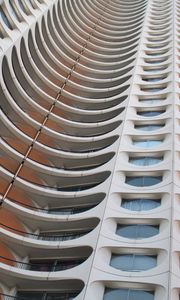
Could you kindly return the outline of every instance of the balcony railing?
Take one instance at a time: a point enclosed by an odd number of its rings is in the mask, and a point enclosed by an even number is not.
[[[73,233],[71,232],[49,232],[37,234],[30,233],[10,227],[1,223],[0,224],[1,226],[6,229],[12,231],[17,234],[30,238],[41,240],[50,241],[64,241],[73,239],[78,238],[90,232],[93,228],[86,230],[77,231]]]
[[[74,267],[80,264],[85,261],[85,257],[84,259],[70,260],[61,260],[57,259],[53,260],[49,259],[49,261],[47,260],[32,262],[32,261],[25,263],[27,262],[24,262],[8,258],[4,257],[5,256],[0,256],[0,262],[4,263],[8,265],[12,265],[17,268],[27,270],[41,272],[54,272],[66,270]]]
[[[7,200],[27,208],[28,209],[35,210],[43,213],[59,215],[70,215],[80,213],[88,210],[96,206],[96,204],[83,207],[62,207],[56,208],[58,207],[51,208],[47,208],[47,209],[31,205],[26,204],[16,200],[12,199],[9,199]]]
[[[52,293],[41,292],[43,293],[37,292],[36,294],[34,293],[28,292],[27,296],[22,296],[16,295],[18,296],[13,296],[1,293],[0,294],[0,300],[49,300],[47,299],[56,300],[72,300],[77,296],[79,292],[75,293],[57,293],[50,292]],[[54,298],[53,296],[54,293]]]

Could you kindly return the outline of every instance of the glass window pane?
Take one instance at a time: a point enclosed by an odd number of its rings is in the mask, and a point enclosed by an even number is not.
[[[165,112],[164,110],[162,111],[163,110],[159,111],[143,111],[137,112],[137,114],[145,117],[152,117],[157,116]]]
[[[155,104],[156,106],[156,104],[160,103],[166,99],[139,99],[140,103]]]
[[[155,267],[156,265],[157,259],[156,261],[156,256],[142,255],[134,255],[134,260],[132,268],[132,271],[144,271]]]
[[[156,82],[160,81],[164,79],[163,77],[158,77],[156,78],[143,78],[142,77],[143,81],[150,82]]]
[[[144,176],[143,179],[143,186],[149,186],[157,184],[161,182],[162,181],[162,177],[160,176],[156,177],[152,176]]]
[[[163,87],[161,88],[141,88],[142,91],[150,93],[155,93],[163,90],[167,87]]]
[[[113,254],[111,260],[110,265],[115,268],[123,271],[134,272],[144,271],[155,267],[156,265],[156,256],[143,255],[139,254]]]
[[[126,181],[125,182],[130,185],[135,186],[143,186],[143,177],[126,177]]]
[[[28,15],[28,12],[27,12],[23,2],[21,1],[23,0],[18,0],[19,5],[23,12],[27,15]]]
[[[129,291],[128,289],[106,289],[105,292],[103,299],[104,300],[127,300],[127,298]]]
[[[129,299],[127,300],[154,300],[154,293],[146,291],[136,290],[130,290],[130,292]]]
[[[117,227],[116,234],[118,234],[120,236],[131,239],[137,239],[148,238],[157,235],[159,232],[159,226],[135,224],[131,225],[118,225]]]
[[[141,209],[141,201],[140,203],[139,199],[123,199],[121,204],[121,208],[122,207],[129,210],[136,211],[140,211]]]
[[[141,148],[146,147],[147,147],[147,141],[134,141],[133,144],[138,147],[143,147]]]
[[[133,126],[136,128],[134,129],[146,131],[151,131],[159,129],[165,125],[163,124],[159,124],[157,125],[137,125]]]
[[[12,26],[9,20],[8,19],[7,15],[6,14],[2,8],[1,6],[0,9],[0,14],[1,18],[6,25],[9,29],[13,30]]]
[[[160,140],[150,140],[148,141],[147,142],[147,147],[154,147],[159,145],[163,142]]]
[[[136,211],[144,211],[153,209],[161,205],[161,200],[159,199],[122,199],[121,207],[122,207],[129,210]]]
[[[161,199],[153,200],[155,199],[142,199],[141,202],[141,210],[149,210],[154,209],[160,206],[161,204]]]
[[[137,236],[135,236],[139,239],[144,238],[148,238],[158,234],[159,233],[159,229],[158,226],[142,225],[137,225]]]
[[[153,165],[158,163],[162,161],[163,159],[163,157],[146,157],[145,160],[145,165],[149,166],[147,165]]]
[[[138,187],[144,187],[153,185],[157,184],[162,181],[162,176],[156,176],[158,177],[152,176],[147,176],[137,177],[133,177],[127,176],[125,182],[130,185]]]
[[[164,159],[161,157],[130,157],[129,160],[130,163],[135,165],[142,166],[147,166],[151,165],[156,164],[162,161]]]
[[[128,271],[132,269],[133,265],[133,259],[134,261],[133,255],[129,254],[125,255],[119,255],[113,254],[111,260],[110,265],[113,267],[123,271]]]
[[[133,143],[136,147],[143,148],[148,148],[155,147],[161,144],[162,142],[162,140],[142,140],[138,141],[133,141]]]
[[[10,7],[12,15],[20,22],[21,22],[21,20],[18,14],[14,5],[14,0],[9,0]]]
[[[127,289],[112,289],[106,288],[105,291],[104,295],[103,300],[154,300],[154,292],[141,290]]]
[[[117,228],[117,229],[116,233],[121,236],[124,237],[131,239],[135,239],[137,236],[137,225],[126,225],[122,226],[120,224]]]
[[[32,8],[35,9],[36,8],[34,4],[31,0],[28,0],[29,3]]]
[[[145,165],[145,161],[146,161],[145,157],[136,157],[138,158],[134,157],[136,158],[130,158],[129,161],[130,163],[136,165],[140,166],[144,166]]]

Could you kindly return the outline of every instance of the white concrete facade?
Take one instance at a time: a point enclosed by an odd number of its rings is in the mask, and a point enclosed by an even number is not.
[[[180,300],[180,185],[179,101],[180,89],[180,0],[0,0],[0,102],[1,106],[0,127],[1,136],[0,151],[1,170],[0,193],[1,200],[0,213],[0,300],[25,300],[29,299],[54,300]]]

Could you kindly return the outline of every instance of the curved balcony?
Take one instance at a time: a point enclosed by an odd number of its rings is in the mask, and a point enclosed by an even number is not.
[[[110,187],[110,178],[114,165],[115,156],[123,128],[122,123],[126,109],[140,38],[148,1],[138,0],[103,1],[79,0],[52,1],[36,0],[30,1],[20,0],[15,3],[11,0],[3,2],[2,34],[4,38],[3,47],[9,51],[2,58],[2,64],[0,96],[3,108],[1,115],[3,145],[1,150],[3,179],[3,201],[1,213],[2,240],[8,248],[6,255],[2,249],[0,260],[5,266],[1,273],[3,283],[8,282],[6,292],[9,286],[13,295],[3,294],[1,289],[0,299],[14,300],[70,300],[75,298],[87,284],[90,277],[90,271],[87,267],[87,274],[77,273],[75,268],[89,258],[97,242],[100,222],[103,217],[106,193]],[[72,268],[64,279],[61,272]],[[96,206],[100,206],[90,212],[82,214]],[[164,29],[162,44],[167,35]],[[15,253],[17,260],[10,256]],[[154,57],[150,61],[162,59]],[[85,263],[77,271],[86,267]],[[166,52],[163,59],[170,55]]]
[[[70,269],[75,267],[79,265],[85,261],[87,259],[85,258],[80,258],[75,260],[71,259],[67,260],[59,259],[51,259],[51,258],[44,260],[46,259],[30,259],[29,262],[25,262],[17,260],[10,259],[0,255],[0,262],[4,264],[10,265],[16,268],[30,271],[41,272],[56,272]]]
[[[75,298],[79,293],[80,292],[66,292],[68,293],[54,292],[37,291],[33,291],[29,290],[31,291],[24,291],[26,292],[21,291],[17,292],[16,296],[7,295],[7,294],[0,293],[0,299],[3,300],[42,300],[50,300],[48,299],[55,300],[71,300]]]
[[[67,230],[67,229],[63,231],[64,230],[58,230],[42,231],[38,234],[32,233],[25,231],[16,229],[1,223],[0,224],[1,227],[8,231],[27,238],[32,239],[43,241],[55,241],[53,242],[60,241],[66,241],[76,239],[82,237],[90,232],[96,227],[99,222],[98,219],[94,225],[93,223],[94,227],[90,226],[85,229],[85,227],[76,230],[71,228],[72,229]]]
[[[26,196],[23,191],[17,187],[13,187],[10,193],[8,198],[5,199],[6,204],[11,205],[18,205],[18,209],[21,209],[23,212],[23,208],[42,213],[47,214],[53,214],[61,216],[65,214],[68,215],[80,213],[88,210],[100,204],[104,199],[106,195],[105,193],[90,194],[90,195],[71,197],[67,197],[65,198],[63,194],[62,197],[51,197],[50,195],[44,196],[46,195],[39,195],[35,194],[26,192]],[[21,199],[18,196],[22,194],[24,195]]]
[[[82,213],[87,211],[97,206],[99,204],[89,205],[80,206],[62,207],[52,207],[52,206],[48,208],[43,208],[36,206],[29,205],[13,199],[14,200],[9,200],[12,201],[14,203],[24,207],[28,209],[36,211],[41,213],[55,215],[60,215],[58,216],[65,215],[70,215]]]
[[[77,155],[70,155],[70,154],[66,156],[61,153],[58,154],[53,152],[50,156],[50,153],[41,153],[37,150],[31,151],[31,159],[28,159],[28,162],[31,166],[34,165],[34,162],[41,168],[47,167],[52,169],[52,172],[57,172],[58,170],[65,171],[75,172],[82,171],[86,171],[98,168],[102,166],[111,160],[114,156],[116,152],[111,152],[99,155],[92,155],[94,154],[81,156]],[[19,152],[9,145],[7,143],[3,138],[2,140],[0,152],[1,158],[1,162],[2,166],[10,171],[14,170],[7,166],[10,165],[15,165],[15,160],[19,161],[20,157],[23,158]],[[7,159],[7,154],[6,156],[7,150],[9,153],[9,159]]]

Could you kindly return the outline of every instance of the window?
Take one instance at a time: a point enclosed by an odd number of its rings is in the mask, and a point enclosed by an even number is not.
[[[163,159],[163,157],[130,157],[129,159],[129,163],[139,166],[148,166],[156,164],[162,161]]]
[[[154,209],[160,206],[161,204],[161,199],[147,199],[143,198],[138,199],[136,198],[134,199],[122,199],[121,206],[123,208],[133,211],[145,211]]]
[[[150,104],[151,104],[155,105],[160,103],[165,100],[167,99],[162,98],[164,99],[140,99],[138,100],[142,103],[145,103],[149,105]]]
[[[146,63],[153,64],[159,64],[164,62],[166,60],[162,59],[164,60],[145,60]]]
[[[24,3],[23,4],[22,0],[18,0],[19,5],[23,12],[27,15],[29,15],[29,14],[26,9]]]
[[[137,177],[133,176],[127,176],[125,182],[130,185],[139,187],[143,187],[150,186],[160,183],[162,180],[162,176],[141,176]]]
[[[33,9],[37,9],[36,8],[34,4],[31,0],[28,0],[28,1],[30,5]]]
[[[159,111],[138,111],[137,114],[141,116],[148,117],[152,117],[157,116],[165,112],[165,110],[161,110]]]
[[[158,68],[148,69],[149,68],[144,68],[144,71],[150,73],[158,73],[166,69],[166,67],[162,66],[164,67],[159,68],[158,66]]]
[[[147,52],[145,53],[149,56],[155,56],[153,57],[161,55],[166,53],[168,51],[164,51],[162,52],[153,52],[149,53],[151,52]],[[154,47],[150,47],[148,48],[152,48]]]
[[[157,258],[158,257],[149,255],[133,254],[113,254],[111,258],[111,260],[110,265],[115,268],[123,271],[132,272],[136,272],[143,271],[154,268],[157,264]]]
[[[146,131],[150,131],[157,130],[163,127],[165,125],[163,124],[151,124],[147,125],[135,125],[134,128],[138,130]]]
[[[160,39],[160,35],[158,38],[154,38],[155,34],[153,37],[149,37],[147,38],[148,42],[152,43],[157,42],[157,43],[161,43],[167,40],[165,39],[168,37],[161,37]],[[164,62],[164,60],[160,61],[163,62]]]
[[[5,36],[4,35],[1,30],[0,28],[0,38],[3,39],[4,39]]]
[[[20,22],[21,22],[21,20],[18,14],[14,5],[14,1],[13,0],[9,0],[9,5],[13,16]]]
[[[144,92],[151,93],[155,93],[163,90],[167,87],[161,87],[157,88],[142,88],[140,89]]]
[[[141,290],[135,289],[112,289],[106,288],[105,291],[104,295],[103,300],[154,300],[154,292],[150,291]]]
[[[167,46],[166,42],[165,44],[161,44],[161,46],[158,44],[148,44],[148,48],[152,49],[157,49]],[[164,53],[166,52],[165,50]],[[159,26],[158,27],[159,29]],[[157,51],[158,50],[156,50],[156,51]]]
[[[150,82],[157,82],[161,80],[165,79],[165,77],[159,77],[157,78],[143,78],[142,77],[143,81]]]
[[[164,141],[160,140],[142,140],[136,141],[137,140],[133,141],[133,145],[134,145],[139,148],[150,148],[158,146]]]
[[[132,225],[118,225],[117,227],[116,234],[123,237],[131,239],[140,239],[152,237],[158,234],[159,232],[159,226],[148,225],[142,224],[134,224]]]
[[[3,21],[10,30],[13,30],[13,28],[9,20],[2,7],[0,7],[0,15]]]

